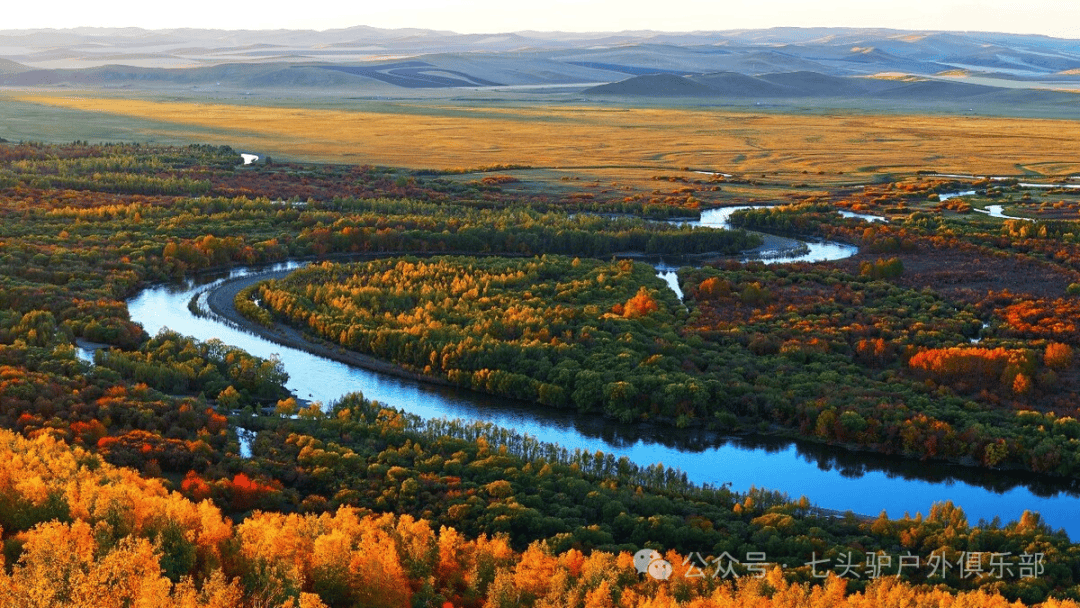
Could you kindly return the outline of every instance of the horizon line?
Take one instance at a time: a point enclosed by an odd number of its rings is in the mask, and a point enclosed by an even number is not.
[[[385,27],[357,24],[352,26],[321,29],[311,28],[239,28],[217,27],[161,27],[85,25],[69,27],[46,27],[0,28],[0,34],[18,33],[29,34],[40,32],[73,32],[81,30],[105,30],[112,31],[131,30],[147,32],[201,31],[206,32],[297,32],[325,33],[362,29],[378,30],[388,32],[403,31],[416,31],[463,36],[488,36],[532,34],[541,35],[569,35],[578,36],[601,35],[710,35],[753,32],[764,32],[776,30],[800,30],[880,31],[909,34],[913,33],[930,34],[978,34],[1038,37],[1061,40],[1080,40],[1075,38],[1039,33],[968,29],[938,29],[926,28],[914,29],[877,26],[802,26],[784,25],[722,29],[702,29],[686,30],[664,29],[580,30],[537,30],[529,29],[483,32],[464,32],[447,29],[437,29],[426,27]]]

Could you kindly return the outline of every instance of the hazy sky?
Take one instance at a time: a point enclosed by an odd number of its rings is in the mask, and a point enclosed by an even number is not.
[[[643,30],[684,31],[799,26],[885,27],[903,29],[972,30],[1043,34],[1068,38],[1080,38],[1080,1],[1076,0],[560,0],[292,0],[252,0],[244,2],[221,0],[183,0],[179,2],[155,0],[18,0],[6,4],[0,29],[41,28],[64,28],[81,26],[162,28],[183,27],[235,29],[331,29],[362,25],[389,28],[414,27],[473,33],[504,32],[526,30],[597,31]]]

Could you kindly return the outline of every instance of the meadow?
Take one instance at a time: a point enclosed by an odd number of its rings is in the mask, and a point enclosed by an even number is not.
[[[132,121],[129,129],[164,142],[179,140],[222,143],[283,159],[444,170],[502,165],[519,165],[556,169],[612,169],[629,167],[658,170],[692,169],[829,184],[882,181],[891,175],[926,171],[1048,177],[1080,173],[1080,163],[1070,149],[1080,132],[1074,121],[1049,119],[871,113],[797,113],[725,108],[667,108],[580,104],[569,97],[550,102],[495,101],[482,105],[445,99],[381,102],[359,100],[271,102],[221,99],[206,104],[185,100],[123,98],[102,93],[8,92],[4,99],[33,109],[65,111],[75,139],[98,122]]]

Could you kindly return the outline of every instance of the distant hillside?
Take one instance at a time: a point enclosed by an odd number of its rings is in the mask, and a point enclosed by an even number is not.
[[[698,83],[688,78],[671,74],[650,74],[630,78],[622,81],[589,88],[583,92],[587,94],[627,96],[660,97],[708,97],[717,95],[717,90],[707,85]]]
[[[898,78],[892,79],[831,76],[812,72],[797,72],[766,74],[756,77],[727,72],[686,77],[667,74],[637,76],[614,83],[591,87],[582,92],[587,95],[632,97],[745,98],[753,99],[818,98],[870,99],[921,102],[968,102],[976,100],[1000,104],[1058,103],[1074,108],[1080,107],[1080,95],[1042,89],[1010,89],[942,80]]]
[[[693,81],[706,85],[720,95],[731,97],[777,98],[798,95],[798,91],[785,86],[775,84],[761,79],[732,72],[722,72],[691,77]]]
[[[351,89],[361,87],[371,82],[358,75],[320,69],[316,66],[296,66],[285,64],[225,64],[211,67],[183,69],[160,69],[125,66],[108,66],[76,70],[29,70],[0,76],[0,84],[23,86],[87,85],[92,86],[130,86],[173,85],[197,87],[218,86],[223,84],[228,87],[251,88],[278,87],[301,87]]]
[[[1046,89],[1075,90],[1080,84],[1080,44],[1077,40],[975,32],[929,32],[842,28],[791,28],[683,33],[644,31],[609,33],[522,32],[463,35],[445,31],[413,29],[389,30],[361,26],[320,32],[300,30],[257,31],[102,29],[0,31],[0,85],[189,89],[216,87],[237,92],[298,89],[322,94],[415,95],[456,95],[455,90],[508,87],[531,92],[576,89],[590,95],[633,97],[753,99],[815,98],[954,103],[971,107],[973,101],[1031,100],[1074,107],[1076,99]]]
[[[23,72],[32,69],[26,66],[10,60],[0,58],[0,74],[9,74]]]
[[[372,66],[340,66],[336,65],[316,66],[320,69],[336,71],[363,76],[405,88],[435,88],[497,86],[501,84],[483,78],[475,77],[461,71],[442,68],[426,62],[417,61],[402,62]]]
[[[931,80],[915,82],[908,82],[876,92],[875,96],[883,98],[919,100],[959,100],[988,94],[1000,90],[994,87],[960,83]]]
[[[868,79],[832,76],[815,72],[800,71],[783,73],[765,74],[758,77],[762,80],[799,91],[802,96],[821,96],[825,97],[848,96],[862,96],[888,87],[892,84]]]
[[[836,77],[810,72],[770,74],[754,77],[732,72],[721,72],[683,77],[668,75],[655,75],[634,77],[620,82],[586,89],[584,94],[603,95],[657,95],[658,83],[662,83],[666,96],[680,95],[703,97],[765,98],[866,96],[880,87],[863,79]],[[887,83],[884,88],[894,87],[896,83]]]
[[[1060,74],[1080,69],[1078,41],[1045,37],[974,32],[928,32],[843,28],[789,28],[681,33],[647,31],[611,33],[526,32],[464,35],[451,32],[416,29],[391,30],[360,26],[326,31],[286,30],[260,31],[178,30],[144,30],[136,28],[79,28],[68,30],[0,30],[0,46],[6,59],[34,68],[91,68],[110,64],[146,67],[210,66],[226,63],[271,62],[318,62],[330,64],[366,65],[394,56],[396,61],[432,56],[484,54],[500,59],[508,57],[529,60],[544,57],[580,67],[638,75],[663,72],[683,74],[732,71],[748,75],[808,71],[838,76],[893,71],[930,75],[956,68],[1026,75]]]

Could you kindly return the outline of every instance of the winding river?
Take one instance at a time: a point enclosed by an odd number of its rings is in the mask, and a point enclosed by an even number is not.
[[[179,285],[149,287],[128,302],[131,317],[153,335],[165,326],[201,340],[216,338],[261,357],[279,356],[290,378],[286,386],[301,398],[330,403],[346,393],[360,391],[366,397],[422,416],[487,421],[574,449],[609,452],[643,465],[659,462],[685,471],[692,482],[730,485],[735,490],[746,490],[753,486],[782,491],[793,497],[805,496],[819,507],[874,516],[885,510],[891,518],[920,512],[926,515],[932,503],[949,499],[963,508],[971,522],[998,517],[1005,522],[1018,519],[1024,510],[1038,511],[1053,528],[1064,528],[1074,540],[1080,537],[1080,486],[1024,474],[918,462],[868,453],[858,453],[808,442],[761,437],[723,437],[708,433],[655,426],[623,425],[599,418],[541,408],[466,391],[393,377],[347,365],[274,343],[208,318],[194,317],[186,306],[192,297],[229,279],[301,267],[297,262],[259,269],[238,268],[227,275]],[[838,259],[854,254],[854,247],[835,243],[808,243],[809,249],[798,260]],[[734,208],[704,213],[700,225],[723,225]],[[658,265],[660,276],[674,275],[674,268]],[[791,261],[765,253],[769,262]]]
[[[988,205],[984,208],[971,208],[972,211],[988,215],[992,217],[1004,219],[1025,220],[1030,218],[1023,218],[1004,214],[1004,205],[997,204],[995,205]],[[955,198],[974,196],[979,193],[975,190],[966,190],[957,192],[939,194],[939,200],[942,202]],[[1021,184],[1022,186],[1037,187],[1042,187],[1034,184]]]

